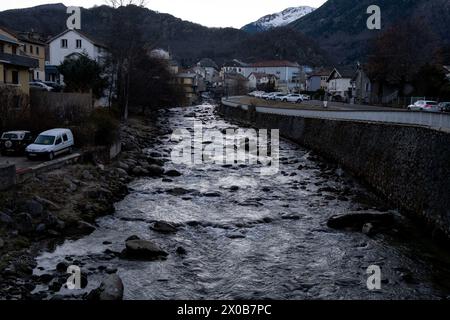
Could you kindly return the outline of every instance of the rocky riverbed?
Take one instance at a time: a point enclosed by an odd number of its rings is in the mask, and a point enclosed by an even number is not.
[[[240,124],[228,122],[216,115],[214,106],[205,104],[194,108],[165,110],[159,117],[158,125],[133,121],[124,130],[124,153],[114,165],[109,167],[87,165],[64,169],[76,171],[61,172],[60,182],[69,177],[76,186],[78,180],[88,184],[71,193],[66,190],[66,198],[82,194],[75,206],[71,200],[43,195],[43,212],[51,212],[58,220],[55,226],[45,227],[46,232],[59,233],[59,237],[36,242],[36,250],[30,247],[8,260],[2,272],[1,297],[9,299],[213,299],[447,299],[450,293],[450,257],[445,250],[434,245],[416,225],[405,218],[391,205],[368,189],[334,163],[327,161],[307,150],[287,141],[280,141],[280,171],[272,176],[260,176],[261,164],[219,165],[215,164],[189,165],[172,163],[170,153],[178,142],[171,137],[172,129],[192,129],[194,120],[203,124],[204,128],[221,131],[240,128]],[[368,266],[380,266],[382,289],[372,291],[367,288]],[[79,266],[82,272],[81,289],[72,290],[66,286],[69,266]],[[22,236],[16,221],[3,239],[36,239],[31,236]],[[51,209],[50,202],[60,207],[85,208],[81,210]],[[34,236],[39,221],[32,220]],[[203,140],[202,145],[213,145],[215,141]],[[5,213],[14,220],[17,215]],[[80,218],[69,219],[71,213]],[[92,187],[100,188],[91,194]]]
[[[102,299],[123,294],[123,299],[446,299],[449,294],[450,256],[426,238],[416,226],[398,213],[394,207],[362,185],[338,166],[288,141],[280,142],[280,171],[272,176],[260,176],[260,165],[174,164],[169,157],[177,142],[168,131],[160,136],[151,149],[143,150],[143,154],[164,167],[165,173],[161,176],[146,176],[153,171],[144,163],[135,163],[143,169],[134,170],[132,160],[122,168],[143,176],[129,183],[129,194],[115,205],[115,214],[96,219],[97,229],[87,236],[74,241],[67,241],[37,257],[34,275],[47,281],[34,288],[34,295],[47,299]],[[239,128],[239,124],[225,121],[214,113],[214,106],[205,104],[194,108],[171,110],[162,126],[166,128],[192,130],[194,120],[203,124],[204,128],[222,131]],[[62,275],[56,270],[59,264],[80,266],[86,279],[82,290],[68,290],[63,286],[67,275]],[[380,266],[382,274],[382,290],[370,291],[367,287],[367,268],[373,265]],[[203,140],[202,145],[213,145],[215,141]]]

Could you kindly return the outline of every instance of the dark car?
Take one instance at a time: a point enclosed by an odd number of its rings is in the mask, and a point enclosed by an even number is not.
[[[11,154],[23,155],[25,152],[25,148],[33,142],[32,134],[28,131],[12,131],[3,133],[0,139],[0,147],[1,155],[5,156]]]
[[[440,111],[445,112],[450,112],[450,102],[443,102],[439,104]]]
[[[43,83],[48,86],[52,88],[53,90],[53,92],[62,92],[64,89],[64,87],[56,82],[48,81],[44,81]]]

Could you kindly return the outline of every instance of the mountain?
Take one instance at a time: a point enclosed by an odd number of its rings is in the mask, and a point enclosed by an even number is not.
[[[262,59],[289,59],[301,64],[318,65],[327,64],[328,59],[322,50],[310,39],[300,32],[290,32],[283,36],[283,42],[294,43],[299,47],[290,46],[287,50],[280,47],[279,34],[271,30],[264,33],[264,43],[258,40],[261,36],[253,35],[241,30],[230,28],[210,28],[180,19],[168,14],[159,13],[148,9],[131,5],[121,9],[126,19],[136,26],[142,35],[144,40],[148,45],[168,49],[183,66],[189,66],[206,57],[215,60],[218,65],[229,59],[237,58],[251,62]],[[33,30],[49,37],[53,36],[63,31],[66,27],[66,7],[62,4],[49,4],[25,9],[17,9],[0,12],[0,25],[16,31],[28,31]],[[111,33],[111,20],[115,9],[104,5],[82,10],[82,30],[100,41],[107,43]],[[260,47],[250,47],[255,45]]]
[[[450,0],[444,0],[367,0],[328,0],[325,4],[311,13],[291,23],[289,27],[304,33],[318,42],[321,47],[333,57],[336,63],[349,64],[361,59],[362,61],[370,52],[370,47],[373,42],[372,40],[388,27],[395,24],[409,19],[422,22],[431,30],[442,43],[450,44],[450,26],[449,22],[450,12]],[[379,5],[381,12],[382,30],[368,30],[366,23],[369,16],[366,12],[368,7],[373,4]]]
[[[291,7],[286,9],[281,12],[264,16],[258,20],[247,25],[241,28],[243,30],[250,33],[262,32],[276,27],[284,26],[307,15],[316,9],[308,6],[300,6],[298,7]]]

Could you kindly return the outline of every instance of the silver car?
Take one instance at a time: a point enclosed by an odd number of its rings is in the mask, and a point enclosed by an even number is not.
[[[438,102],[434,101],[424,100],[419,100],[413,104],[408,106],[408,110],[412,111],[416,111],[435,112],[439,112],[440,110]]]

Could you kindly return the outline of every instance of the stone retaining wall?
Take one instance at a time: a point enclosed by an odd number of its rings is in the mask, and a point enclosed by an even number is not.
[[[3,191],[7,190],[16,184],[16,169],[15,165],[0,165],[0,191]]]
[[[450,238],[450,133],[416,126],[309,118],[260,113],[251,108],[247,111],[237,107],[229,107],[221,105],[218,111],[225,117],[244,122],[260,128],[280,129],[280,135],[315,151],[322,155],[339,163],[350,172],[363,180],[400,209],[426,222],[435,238]]]

